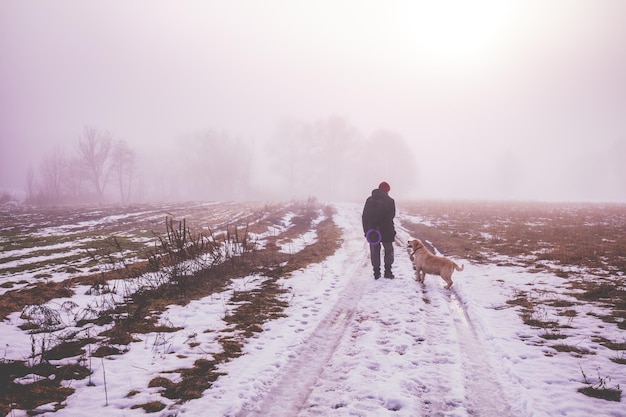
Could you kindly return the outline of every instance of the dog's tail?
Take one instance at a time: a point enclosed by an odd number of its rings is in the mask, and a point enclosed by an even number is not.
[[[455,263],[454,262],[454,266],[457,271],[463,271],[464,269],[464,265],[463,263],[460,267]]]

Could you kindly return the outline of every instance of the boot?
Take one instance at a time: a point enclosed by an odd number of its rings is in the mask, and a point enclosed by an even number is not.
[[[374,267],[374,279],[379,279],[381,275],[380,268]]]
[[[394,276],[391,270],[391,266],[387,266],[386,264],[385,268],[384,277],[387,278],[394,278]]]

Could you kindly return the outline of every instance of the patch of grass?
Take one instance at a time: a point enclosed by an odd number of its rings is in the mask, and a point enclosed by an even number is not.
[[[621,390],[616,388],[603,388],[589,387],[585,387],[578,390],[578,391],[588,396],[605,400],[610,401],[621,402]]]
[[[625,291],[621,290],[615,283],[590,283],[588,289],[584,293],[580,295],[581,299],[593,301],[604,300],[622,299],[626,298],[624,295]]]
[[[152,386],[160,386],[165,388],[161,393],[165,398],[172,399],[176,399],[184,402],[194,399],[200,398],[205,390],[211,387],[212,383],[220,376],[226,374],[216,371],[217,365],[223,361],[218,358],[213,360],[203,359],[195,360],[193,368],[179,369],[170,373],[179,373],[181,377],[180,381],[176,383],[166,378],[159,377],[157,382],[154,378],[151,382]]]
[[[88,369],[79,364],[72,364],[60,366],[55,366],[44,362],[32,366],[20,361],[0,362],[0,415],[8,415],[10,411],[9,405],[13,404],[16,409],[32,410],[41,405],[52,403],[57,403],[56,408],[63,408],[62,402],[74,392],[73,388],[63,386],[62,381],[83,379],[92,373]],[[32,374],[37,375],[37,379],[27,384],[18,384],[13,380]]]
[[[555,345],[549,346],[559,352],[573,353],[579,355],[595,355],[596,353],[588,350],[586,349],[582,349],[575,346],[563,344],[559,344]]]
[[[626,350],[626,343],[619,343],[608,341],[604,341],[600,343],[609,349],[618,351],[622,351]]]
[[[234,328],[242,332],[243,336],[247,338],[253,336],[253,334],[262,331],[261,325],[266,322],[277,318],[284,317],[283,310],[288,306],[287,302],[283,300],[283,295],[287,294],[287,290],[276,284],[277,278],[270,278],[263,282],[260,288],[249,291],[235,293],[230,301],[239,305],[231,314],[225,317],[225,321],[230,324],[234,325]]]
[[[516,298],[507,301],[507,304],[512,305],[521,306],[522,308],[520,313],[523,323],[531,327],[543,329],[553,329],[558,327],[559,323],[556,321],[547,319],[547,313],[538,300],[530,297],[529,293],[520,292]]]
[[[519,293],[516,298],[512,299],[506,301],[507,304],[516,306],[520,306],[526,309],[530,309],[534,308],[535,303],[529,299],[526,293]]]
[[[553,332],[547,332],[549,333],[544,333],[538,336],[540,337],[547,340],[555,340],[564,339],[568,337],[568,336],[561,333]]]
[[[58,283],[54,282],[46,282],[32,288],[9,291],[0,297],[0,319],[4,319],[13,312],[18,311],[22,311],[27,305],[40,305],[54,298],[64,298],[73,296],[73,292],[67,282]]]
[[[589,381],[581,367],[581,372],[583,376],[584,382],[587,386],[578,390],[580,392],[588,396],[605,400],[610,401],[620,402],[622,392],[619,386],[609,386],[611,379],[609,376],[602,377],[598,374],[598,380],[594,382]]]
[[[121,350],[113,346],[105,345],[101,345],[93,352],[91,356],[94,357],[101,357],[99,358],[117,355],[124,353],[126,353]]]
[[[117,324],[109,329],[102,332],[99,336],[102,336],[108,339],[108,343],[115,345],[127,345],[133,342],[138,340],[133,335],[129,327],[120,322],[117,323]]]
[[[76,340],[65,340],[42,353],[42,359],[47,361],[52,360],[56,360],[83,355],[85,354],[83,347],[88,344],[96,341],[92,338],[81,338]]]
[[[559,323],[556,321],[547,319],[547,311],[542,307],[541,303],[537,297],[531,297],[529,292],[521,291],[517,293],[515,298],[506,301],[506,303],[510,305],[522,307],[520,311],[520,316],[525,324],[531,327],[543,329],[553,329],[558,327]]]
[[[175,383],[169,379],[164,377],[155,377],[149,382],[148,386],[149,388],[156,387],[161,387],[167,389],[171,389],[174,385],[175,387]]]
[[[531,314],[531,315],[522,316],[524,324],[525,324],[531,327],[543,329],[549,328],[553,328],[557,326],[558,326],[558,322],[552,321],[546,321],[536,318]]]
[[[569,272],[560,270],[556,270],[558,271],[555,271],[555,275],[560,278],[569,278],[572,274]]]
[[[546,299],[545,304],[555,307],[559,308],[566,307],[571,307],[577,304],[573,303],[575,302],[559,299],[555,299],[557,300],[547,300]]]
[[[611,362],[612,361],[615,363],[623,365],[626,365],[626,357],[622,351],[619,355],[613,358],[611,358]]]
[[[146,403],[142,404],[134,405],[130,408],[133,409],[142,408],[147,413],[155,413],[161,411],[165,409],[166,405],[159,401],[153,401]]]

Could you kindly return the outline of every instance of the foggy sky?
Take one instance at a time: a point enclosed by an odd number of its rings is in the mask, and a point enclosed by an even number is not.
[[[24,190],[28,166],[37,166],[45,154],[59,144],[74,144],[87,124],[143,150],[209,129],[222,129],[251,141],[260,150],[284,117],[311,121],[339,114],[367,135],[380,128],[395,131],[412,144],[419,172],[415,189],[391,191],[398,197],[417,198],[557,200],[626,202],[626,2],[617,0],[423,1],[86,1],[0,0],[0,190]],[[377,184],[363,184],[365,196]]]

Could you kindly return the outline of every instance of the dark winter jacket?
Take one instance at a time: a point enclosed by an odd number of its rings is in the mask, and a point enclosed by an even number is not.
[[[385,191],[378,189],[374,189],[370,197],[368,197],[365,203],[362,216],[363,229],[364,233],[373,228],[377,229],[381,232],[382,242],[392,242],[395,238],[396,234],[393,221],[396,211],[395,202]]]

